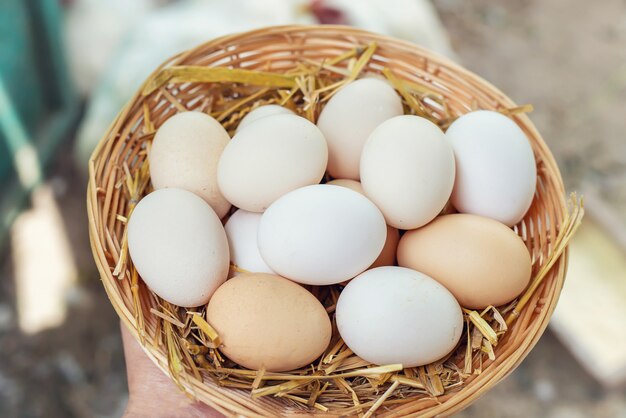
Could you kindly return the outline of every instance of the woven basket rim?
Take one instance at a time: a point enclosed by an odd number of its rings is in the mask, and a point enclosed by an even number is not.
[[[221,50],[226,45],[241,41],[269,35],[292,36],[320,33],[338,36],[352,37],[361,41],[369,39],[401,49],[413,54],[425,56],[427,60],[475,83],[499,98],[500,102],[514,108],[515,103],[496,87],[479,76],[447,58],[420,46],[388,36],[374,34],[367,31],[339,25],[284,25],[263,28],[219,37],[178,54],[164,62],[155,72],[170,65],[184,61],[187,57],[204,49]],[[492,373],[479,375],[474,379],[471,391],[462,390],[451,394],[438,408],[433,408],[419,416],[447,415],[461,410],[482,395],[514,370],[535,345],[546,328],[560,294],[567,268],[568,250],[566,249],[552,269],[554,277],[551,283],[552,289],[551,298],[544,303],[544,307],[535,318],[532,332],[527,331],[515,349],[502,358],[497,359]],[[140,340],[134,315],[127,305],[117,303],[119,289],[111,274],[111,264],[101,243],[103,239],[98,206],[99,191],[96,166],[101,163],[102,156],[108,152],[115,137],[114,133],[119,133],[126,114],[140,99],[143,85],[125,105],[106,132],[89,159],[89,180],[87,190],[87,209],[89,217],[90,244],[103,285],[112,304],[121,320],[135,338]],[[557,187],[558,196],[552,196],[552,200],[558,204],[557,213],[560,223],[568,211],[562,178],[555,160],[545,142],[528,116],[522,113],[514,118],[532,134],[534,152],[539,152],[546,169]],[[224,399],[198,397],[203,401],[223,411],[244,414],[248,413],[225,394]],[[170,375],[167,365],[167,357],[150,343],[140,344],[147,355],[166,375]],[[202,382],[193,382],[185,385],[186,390],[196,395],[202,388]]]

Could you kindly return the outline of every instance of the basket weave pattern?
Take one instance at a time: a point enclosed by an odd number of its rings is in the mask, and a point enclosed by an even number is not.
[[[152,140],[152,132],[171,116],[181,110],[198,110],[208,106],[204,94],[208,83],[187,83],[179,85],[170,85],[146,95],[140,90],[118,116],[91,157],[87,202],[92,250],[106,291],[121,320],[141,342],[148,356],[166,373],[172,375],[167,349],[160,337],[164,324],[155,312],[158,300],[128,266],[119,274],[120,257],[124,257],[125,218],[136,199],[125,191],[125,182],[137,177],[146,159],[146,144]],[[293,68],[300,62],[320,61],[375,42],[378,47],[363,71],[376,73],[387,67],[398,77],[434,91],[444,97],[449,114],[458,115],[477,109],[501,110],[516,107],[514,103],[496,88],[475,75],[448,60],[410,43],[346,27],[322,26],[285,26],[265,29],[219,38],[174,57],[160,68],[184,65],[254,69],[281,73]],[[424,416],[447,415],[464,408],[511,372],[531,350],[545,329],[557,301],[566,271],[567,255],[567,250],[558,259],[494,349],[495,361],[479,353],[472,360],[481,371],[465,378],[461,384],[438,397],[419,395],[403,402],[386,403],[376,411],[376,416]],[[567,214],[563,185],[558,168],[549,150],[529,118],[523,114],[514,114],[513,118],[529,138],[537,161],[538,175],[537,192],[531,208],[515,229],[524,240],[532,256],[534,274],[544,265]],[[336,416],[332,404],[327,412],[304,408],[289,399],[269,396],[253,398],[248,390],[220,386],[206,371],[196,375],[190,373],[177,381],[181,386],[200,400],[229,415],[260,416],[280,416],[298,413]],[[434,107],[431,111],[433,118],[445,118],[445,113]],[[381,394],[391,385],[387,384],[381,387]]]

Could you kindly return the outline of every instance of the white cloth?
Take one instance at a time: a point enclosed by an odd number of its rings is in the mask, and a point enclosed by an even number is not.
[[[83,121],[79,129],[76,156],[79,165],[85,169],[87,159],[116,115],[144,80],[159,64],[172,55],[218,36],[265,26],[294,23],[313,24],[318,22],[308,10],[309,1],[305,0],[203,0],[188,0],[176,2],[159,8],[156,0],[115,0],[104,2],[96,0],[81,0],[68,15],[68,43],[73,71],[84,93],[92,92]],[[341,10],[348,23],[365,29],[406,39],[450,56],[451,48],[434,9],[428,0],[326,0],[323,5]],[[94,89],[92,80],[100,79]]]

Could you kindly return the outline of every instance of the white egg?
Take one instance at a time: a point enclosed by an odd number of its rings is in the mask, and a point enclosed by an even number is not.
[[[166,120],[156,132],[149,154],[150,172],[151,180],[155,190],[166,188],[180,188],[190,191],[203,198],[215,211],[220,218],[227,213],[231,205],[222,195],[217,185],[217,166],[219,158],[230,139],[228,134],[218,121],[206,114],[199,112],[183,112],[175,115]]]
[[[388,224],[399,229],[413,229],[425,225],[437,216],[448,201],[454,184],[455,168],[453,151],[450,145],[446,142],[444,133],[433,123],[424,118],[411,115],[402,115],[385,121],[374,130],[364,146],[361,161],[361,184],[366,194],[380,209],[384,215]]]
[[[376,206],[365,197],[359,193],[344,187],[328,185],[314,185],[295,190],[285,195],[272,204],[263,215],[259,224],[258,239],[259,250],[264,260],[277,274],[304,284],[323,285],[337,283],[350,279],[370,266],[377,258],[385,243],[387,230],[383,216]]]
[[[256,121],[267,116],[270,116],[278,114],[295,114],[292,111],[280,105],[271,104],[269,105],[263,105],[256,108],[249,112],[240,122],[237,128],[236,132]]]
[[[228,241],[220,220],[212,209],[204,200],[192,193],[181,189],[169,188],[152,192],[141,200],[134,209],[128,223],[128,247],[131,258],[139,274],[148,287],[163,299],[176,305],[186,307],[194,307],[207,303],[214,291],[226,280],[229,269],[229,256]]]
[[[218,183],[221,191],[228,201],[239,208],[254,212],[262,212],[274,201],[286,193],[303,186],[319,183],[324,174],[328,156],[327,145],[322,133],[315,125],[306,119],[295,115],[281,114],[264,117],[258,120],[248,129],[243,129],[233,137],[224,150],[218,165]]]
[[[405,368],[428,364],[444,357],[454,349],[461,337],[463,328],[463,320],[461,308],[450,292],[440,284],[424,274],[403,267],[387,266],[366,271],[355,278],[344,288],[339,297],[336,308],[336,321],[339,332],[347,346],[357,355],[368,362],[380,365],[401,363]]]
[[[375,78],[364,78],[352,82],[340,89],[328,102],[320,114],[317,125],[323,133],[328,143],[329,154],[328,171],[331,177],[358,180],[360,175],[359,168],[361,152],[366,141],[371,132],[380,124],[390,118],[403,114],[403,106],[400,98],[393,88],[386,81]]]
[[[258,213],[245,211],[240,209],[233,213],[224,226],[229,244],[231,262],[236,266],[241,269],[251,272],[274,273],[267,265],[262,258],[259,252],[257,242],[257,235],[258,227],[262,214]]]
[[[395,265],[396,261],[396,252],[398,244],[400,238],[398,229],[388,226],[387,227],[387,235],[384,247],[376,260],[370,267],[371,268],[390,265]],[[346,179],[335,179],[325,183],[331,185],[335,185],[349,188],[364,195],[365,194],[361,185],[358,181]]]
[[[520,127],[511,119],[497,112],[491,111],[475,111],[462,116],[452,123],[445,134],[455,153],[457,174],[452,197],[452,203],[459,212],[481,215],[497,220],[509,226],[513,226],[522,219],[532,203],[536,187],[537,174],[535,158],[528,139]]]

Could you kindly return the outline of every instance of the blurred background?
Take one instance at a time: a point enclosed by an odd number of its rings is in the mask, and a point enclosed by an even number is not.
[[[531,115],[560,164],[567,189],[584,193],[588,216],[571,246],[570,269],[563,295],[548,331],[531,354],[513,374],[459,416],[464,417],[626,417],[626,117],[626,2],[622,0],[589,1],[525,0],[489,1],[437,0],[202,0],[1,0],[0,5],[0,417],[119,417],[127,401],[126,377],[117,317],[108,301],[91,256],[85,207],[86,163],[92,149],[125,102],[154,67],[170,55],[219,35],[268,25],[292,23],[345,23],[407,39],[449,56],[502,89],[519,104],[533,103],[535,110]]]

